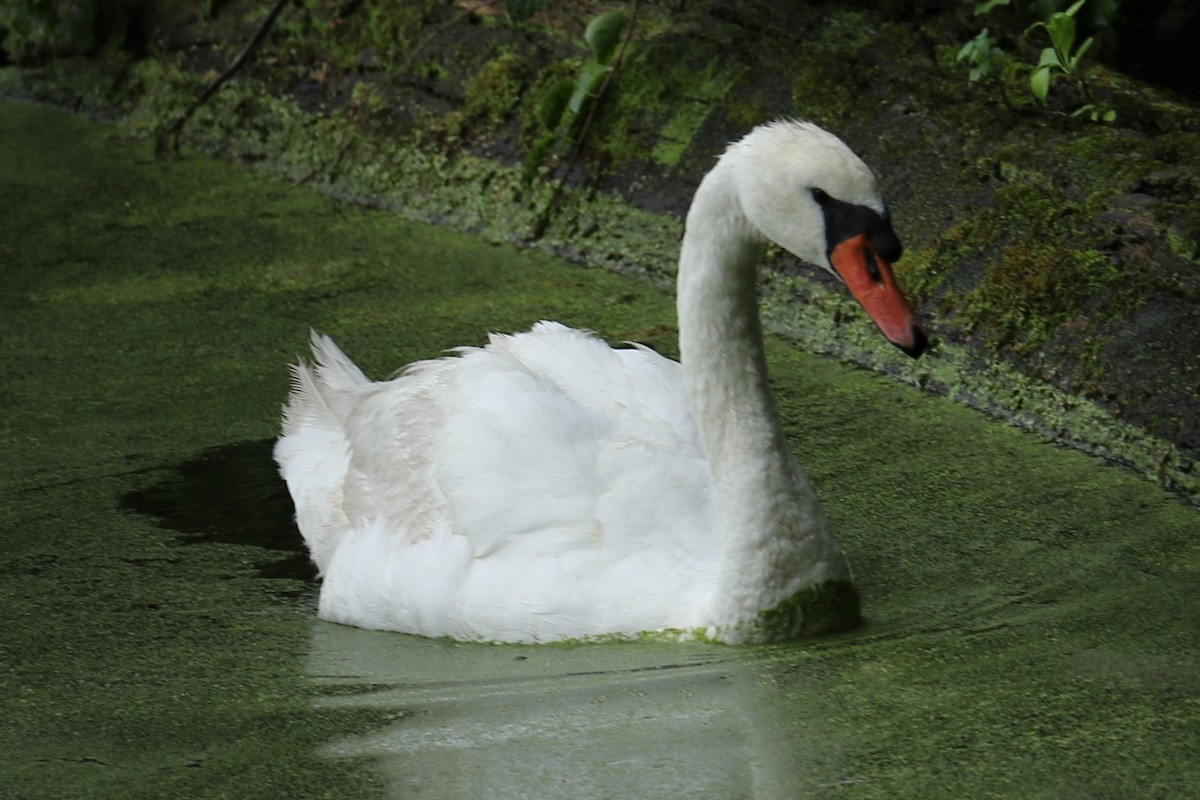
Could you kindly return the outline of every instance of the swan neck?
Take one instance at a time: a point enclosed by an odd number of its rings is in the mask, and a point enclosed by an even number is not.
[[[763,247],[740,208],[729,169],[722,162],[705,179],[698,190],[687,219],[678,272],[677,304],[682,362],[686,386],[708,459],[719,474],[752,459],[779,462],[786,447],[768,382],[757,298],[757,266]]]
[[[677,300],[681,356],[685,385],[714,480],[722,528],[721,574],[716,602],[729,626],[753,624],[754,615],[827,578],[848,578],[848,566],[832,535],[806,477],[791,455],[769,385],[758,306],[757,264],[762,254],[763,242],[746,218],[738,200],[732,168],[721,161],[700,185],[687,218],[678,272]]]

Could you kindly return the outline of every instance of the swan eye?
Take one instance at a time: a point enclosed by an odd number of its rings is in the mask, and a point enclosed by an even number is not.
[[[876,257],[871,247],[864,247],[863,252],[868,273],[871,279],[878,284],[883,283],[883,279],[879,267]]]
[[[828,253],[841,243],[856,236],[865,235],[870,242],[874,252],[872,256],[877,257],[890,264],[899,260],[903,248],[891,225],[890,219],[886,212],[881,213],[864,205],[853,204],[832,197],[823,190],[814,187],[810,191],[822,210],[824,217]],[[879,270],[873,260],[868,266],[873,278]]]

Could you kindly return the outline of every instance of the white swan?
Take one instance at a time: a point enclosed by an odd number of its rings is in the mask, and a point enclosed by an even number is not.
[[[314,366],[298,363],[275,455],[294,501],[298,525],[323,578],[318,613],[323,619],[366,627],[469,640],[532,642],[650,634],[736,643],[779,639],[843,628],[858,622],[858,603],[848,563],[784,437],[768,382],[757,306],[756,265],[765,238],[840,276],[889,340],[916,357],[926,341],[888,266],[901,252],[871,171],[836,137],[811,124],[787,121],[758,127],[727,150],[699,187],[687,218],[678,271],[678,318],[682,366],[642,347],[614,350],[590,334],[543,321],[526,334],[491,336],[488,346],[413,365],[392,381],[372,382],[326,337],[313,333]]]

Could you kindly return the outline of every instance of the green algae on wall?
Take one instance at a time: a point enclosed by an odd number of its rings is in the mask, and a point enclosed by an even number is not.
[[[675,97],[670,118],[664,123],[659,131],[659,140],[650,153],[652,159],[665,167],[675,167],[692,145],[694,139],[717,104],[725,98],[741,76],[740,71],[730,67],[723,67],[713,61],[698,73],[693,71],[680,84],[680,93],[671,92],[669,86],[663,97]]]
[[[528,80],[526,61],[512,49],[505,49],[494,59],[486,63],[481,70],[467,82],[464,105],[460,113],[464,118],[480,117],[489,125],[496,126],[517,107]]]
[[[618,164],[650,160],[665,168],[674,168],[688,151],[705,122],[715,109],[723,105],[732,88],[745,72],[713,47],[694,47],[685,59],[680,59],[678,49],[653,40],[636,43],[617,70],[609,95],[604,98],[588,143],[603,152]]]

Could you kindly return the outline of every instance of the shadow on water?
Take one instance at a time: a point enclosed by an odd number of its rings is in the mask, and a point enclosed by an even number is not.
[[[311,582],[316,579],[316,569],[309,559],[300,534],[294,523],[292,502],[272,458],[273,439],[212,447],[197,456],[170,469],[169,476],[152,486],[126,494],[119,503],[123,509],[156,518],[159,526],[181,533],[188,543],[221,543],[253,546],[266,551],[254,564],[264,578],[289,579]]]

